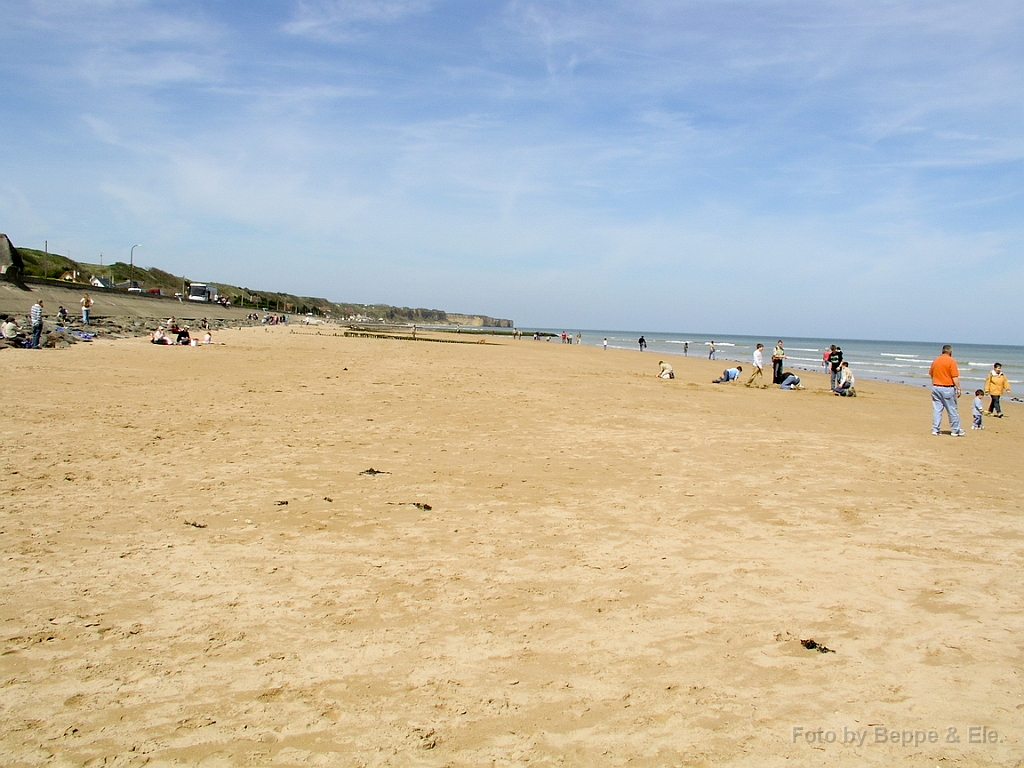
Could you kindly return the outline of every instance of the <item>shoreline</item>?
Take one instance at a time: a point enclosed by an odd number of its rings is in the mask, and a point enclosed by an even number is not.
[[[926,375],[927,367],[941,349],[941,344],[934,346],[917,342],[901,342],[861,340],[841,340],[857,381],[864,379],[927,389],[931,385]],[[961,368],[961,378],[970,384],[971,390],[983,383],[984,376],[971,354],[994,358],[984,368],[986,373],[992,362],[1001,361],[1018,392],[1024,392],[1024,347],[988,345],[965,345],[960,358],[954,344],[954,354]],[[756,337],[720,336],[715,340],[732,340],[719,345],[716,360],[750,366],[754,343],[760,341],[765,344],[766,369],[770,370],[770,343]],[[651,334],[647,352],[687,359],[706,359],[707,346],[705,341],[690,341],[692,354],[686,355],[678,349],[688,334]],[[804,349],[798,346],[788,346],[786,351],[811,352],[819,357],[814,360],[788,355],[788,367],[803,373],[823,373],[820,358],[821,351],[829,344],[839,342],[805,337],[791,339],[792,345],[817,344],[817,349]],[[635,338],[643,334],[635,332],[611,331],[581,331],[584,335],[584,346],[601,346],[602,333],[617,339],[608,347],[636,351]],[[921,372],[918,376],[898,376],[872,369],[881,366],[901,367],[886,359],[903,360],[909,356]],[[864,360],[861,352],[847,349],[862,350],[869,344],[867,355],[876,355],[874,360]],[[742,357],[730,351],[737,346],[745,348]],[[1003,402],[1022,402],[1019,398],[1014,401],[1007,397]]]

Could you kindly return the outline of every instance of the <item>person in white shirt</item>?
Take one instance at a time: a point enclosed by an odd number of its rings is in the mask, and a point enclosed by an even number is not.
[[[767,385],[763,383],[763,352],[764,344],[758,343],[753,354],[753,362],[754,370],[745,385],[748,387],[757,386],[764,389]]]

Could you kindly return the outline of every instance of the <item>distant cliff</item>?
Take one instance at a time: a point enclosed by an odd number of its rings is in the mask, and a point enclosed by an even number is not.
[[[448,324],[472,327],[514,328],[514,321],[506,319],[501,319],[484,316],[467,315],[450,313],[445,313]]]

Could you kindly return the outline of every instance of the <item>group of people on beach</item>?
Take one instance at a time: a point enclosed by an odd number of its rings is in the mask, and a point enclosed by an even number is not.
[[[940,355],[932,362],[929,372],[932,382],[932,396],[933,408],[932,435],[938,436],[942,434],[940,430],[943,413],[947,415],[951,436],[960,437],[966,434],[962,428],[958,408],[958,399],[962,394],[958,364],[953,356],[951,345],[944,345]],[[1009,382],[1002,370],[1002,363],[996,362],[986,378],[983,388],[976,389],[972,403],[972,429],[983,430],[983,416],[988,415],[998,418],[1003,418],[1000,400],[1003,395],[1011,391]],[[985,395],[989,395],[990,401],[986,410],[983,399]]]
[[[772,353],[771,359],[773,367],[772,384],[778,385],[781,390],[801,390],[805,388],[799,376],[792,372],[784,370],[784,363],[786,356],[783,340],[779,340]],[[767,388],[764,378],[764,347],[763,343],[757,343],[752,356],[753,371],[745,383],[746,387]],[[715,384],[726,383],[734,381],[739,382],[743,369],[742,364],[734,367],[725,369],[719,379],[711,380]],[[843,390],[833,389],[837,394],[848,393],[852,391],[853,377],[851,372],[848,378],[848,383]],[[709,359],[714,359],[714,341],[710,345]]]
[[[32,305],[26,318],[31,331],[25,332],[18,323],[16,317],[12,315],[6,315],[0,316],[0,334],[3,340],[8,346],[32,349],[41,349],[40,341],[44,327],[43,319],[45,310],[44,300],[40,298]],[[89,295],[85,294],[80,302],[81,308],[82,325],[88,325],[93,302]],[[59,306],[57,313],[58,329],[68,326],[68,313],[64,306]]]
[[[199,344],[208,345],[213,343],[212,334],[209,329],[208,321],[204,318],[202,324],[206,331],[201,342],[191,338],[190,327],[186,325],[180,326],[177,320],[172,317],[165,321],[157,327],[150,337],[151,343],[161,345],[195,346]],[[171,339],[172,334],[175,338]]]

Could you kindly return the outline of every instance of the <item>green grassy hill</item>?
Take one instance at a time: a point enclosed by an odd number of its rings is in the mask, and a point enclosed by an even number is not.
[[[324,298],[301,296],[278,292],[253,289],[221,283],[214,283],[220,296],[226,296],[233,305],[289,314],[328,314],[337,319],[353,318],[400,323],[441,324],[448,322],[447,313],[442,310],[333,302]],[[31,277],[58,279],[66,274],[72,276],[70,281],[88,284],[93,276],[110,279],[116,284],[128,281],[130,272],[135,283],[145,290],[158,287],[166,296],[181,292],[186,293],[190,281],[154,267],[146,268],[135,265],[133,269],[121,262],[105,265],[78,262],[57,254],[19,247],[18,251],[25,262],[25,275]]]

